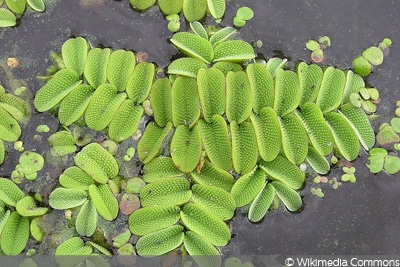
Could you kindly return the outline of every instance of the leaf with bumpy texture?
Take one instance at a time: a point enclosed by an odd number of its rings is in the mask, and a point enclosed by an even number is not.
[[[72,166],[63,171],[59,178],[59,181],[62,186],[66,188],[75,189],[87,190],[90,185],[95,183],[95,180],[91,177],[84,171],[78,167],[76,166]]]
[[[274,110],[270,107],[265,107],[259,111],[259,114],[252,114],[250,117],[255,130],[257,140],[258,148],[261,158],[266,161],[270,161],[276,158],[280,151],[282,143],[282,139],[279,122],[278,118]]]
[[[183,3],[183,8],[182,10],[186,20],[190,22],[200,20],[206,15],[207,7],[207,0],[184,0]]]
[[[150,206],[165,205],[180,205],[188,201],[192,195],[192,191],[190,189],[190,183],[186,178],[178,177],[168,178],[157,181],[153,183],[149,184],[142,188],[140,192],[141,205],[144,207]]]
[[[184,172],[190,172],[195,169],[197,165],[200,160],[202,151],[201,138],[199,128],[196,124],[191,130],[188,126],[180,125],[176,129],[171,141],[170,148],[170,153],[173,160],[178,169]]]
[[[244,121],[250,116],[252,109],[252,95],[248,78],[244,71],[239,71],[237,72],[228,72],[226,79],[226,115],[229,122],[235,121],[240,124]]]
[[[7,7],[13,12],[17,14],[21,14],[24,13],[26,6],[26,0],[5,0]]]
[[[324,116],[330,127],[333,135],[336,148],[338,149],[340,153],[346,160],[351,161],[357,158],[359,151],[359,142],[358,137],[351,124],[346,120],[344,116],[335,112],[331,112],[324,114]]]
[[[132,74],[129,79],[126,88],[126,92],[129,98],[133,100],[136,103],[141,103],[147,99],[149,92],[150,94],[151,87],[153,83],[155,74],[155,68],[154,64],[147,62],[139,62],[134,69]]]
[[[296,191],[282,183],[277,181],[276,181],[271,182],[271,183],[275,189],[277,195],[287,208],[288,210],[293,212],[296,211],[301,208],[302,204],[302,200],[300,196]]]
[[[85,113],[85,121],[88,127],[94,130],[100,131],[107,127],[113,118],[116,112],[126,98],[126,93],[117,93],[117,89],[114,85],[110,84],[101,84],[96,90],[90,99],[90,100]]]
[[[334,67],[329,67],[324,71],[324,75],[322,80],[321,85],[316,101],[316,103],[320,108],[323,113],[329,112],[335,109],[340,105],[344,91],[346,81],[344,73],[342,70],[333,68]]]
[[[204,185],[212,186],[220,188],[226,190],[224,191],[230,192],[232,187],[234,183],[234,179],[232,175],[228,172],[224,170],[217,167],[206,160],[201,170],[195,170],[190,173],[191,179],[193,179],[196,183]]]
[[[113,220],[117,217],[118,213],[118,203],[110,188],[107,184],[102,184],[98,185],[89,185],[89,195],[98,213],[105,219],[109,221]]]
[[[98,214],[94,204],[92,200],[86,200],[86,201],[81,208],[78,214],[76,219],[75,226],[77,231],[80,235],[89,237],[93,235],[96,229],[97,225]]]
[[[211,162],[220,168],[226,171],[232,169],[232,149],[230,141],[229,136],[228,130],[226,122],[222,116],[218,115],[214,115],[210,124],[201,119],[198,123],[203,144],[207,154]]]
[[[320,174],[326,174],[328,173],[330,169],[330,165],[327,159],[324,157],[313,148],[315,147],[309,146],[307,155],[306,160],[315,171]]]
[[[10,180],[6,178],[0,178],[0,200],[10,206],[14,206],[15,207],[17,202],[22,199],[25,195],[25,194],[15,183]]]
[[[72,69],[80,76],[83,74],[84,68],[87,58],[89,47],[87,41],[81,37],[72,38],[63,43],[61,50],[62,59],[66,67]]]
[[[168,78],[160,78],[155,81],[152,86],[150,93],[150,99],[152,110],[153,108],[154,119],[158,126],[162,127],[166,126],[168,122],[172,122],[172,90],[171,83]]]
[[[285,184],[294,189],[300,189],[303,185],[305,178],[305,174],[297,166],[292,163],[282,155],[278,155],[273,161],[267,162],[261,160],[259,163],[260,168],[266,172],[270,179],[279,181]]]
[[[322,68],[315,64],[306,64],[305,62],[301,62],[297,67],[297,71],[299,82],[301,96],[300,97],[300,101],[299,105],[301,106],[305,104],[305,103],[314,102],[318,94],[321,83],[322,82],[323,74]]]
[[[236,173],[243,174],[250,172],[254,167],[257,161],[258,157],[258,153],[257,140],[254,128],[251,122],[245,122],[238,124],[234,120],[230,125],[230,130],[232,142],[232,160],[234,169]]]
[[[49,196],[49,204],[52,208],[57,209],[67,209],[79,206],[83,204],[87,199],[87,194],[84,190],[78,189],[71,189],[63,188],[59,187],[61,188],[56,188]]]
[[[136,235],[142,236],[171,226],[178,222],[180,215],[180,209],[178,206],[170,205],[163,205],[161,206],[147,207],[141,208],[132,213],[129,217],[129,228],[132,233]]]
[[[84,76],[87,81],[92,87],[96,88],[102,84],[106,83],[107,66],[111,52],[111,49],[107,48],[102,49],[100,48],[94,48],[89,50],[84,68]]]
[[[257,222],[261,220],[265,215],[272,203],[275,197],[275,188],[270,184],[272,183],[266,183],[262,189],[255,198],[252,203],[249,209],[248,217],[251,222]]]
[[[219,43],[215,46],[214,51],[214,62],[222,61],[237,62],[241,62],[252,59],[255,57],[254,49],[250,44],[241,40],[230,40]]]
[[[173,74],[191,77],[196,79],[198,71],[198,70],[202,68],[207,68],[207,65],[202,60],[195,58],[188,57],[184,57],[175,60],[169,64],[168,69],[168,74]]]
[[[126,99],[121,105],[115,113],[109,125],[108,130],[109,138],[117,142],[120,142],[127,139],[135,133],[137,129],[141,119],[144,111],[142,106],[136,106],[132,100]]]
[[[137,241],[136,246],[137,253],[142,256],[155,256],[164,254],[176,248],[182,244],[184,237],[184,232],[183,234],[184,227],[180,225],[176,225],[151,233],[142,237]]]
[[[118,174],[119,168],[117,163],[113,156],[98,143],[91,143],[83,148],[74,158],[75,164],[90,175],[93,179],[100,183],[107,183],[109,178],[114,178]]]
[[[360,89],[365,87],[365,83],[363,79],[360,75],[356,74],[350,70],[348,70],[346,74],[346,84],[344,90],[341,104],[343,105],[347,103],[350,103],[350,95],[353,93],[359,93]]]
[[[28,5],[34,10],[36,11],[43,12],[45,9],[45,5],[43,1],[44,0],[27,0]]]
[[[50,136],[49,135],[48,141],[50,145],[50,154],[56,157],[63,156],[68,154],[73,153],[76,151],[75,139],[69,131],[61,131],[55,133]]]
[[[35,108],[40,112],[47,111],[55,106],[77,86],[83,82],[79,78],[79,76],[74,70],[66,68],[59,71],[42,87],[39,90],[36,94],[34,101]]]
[[[207,40],[208,40],[208,35],[207,31],[199,21],[194,21],[190,23],[189,22],[190,28],[194,33],[203,38]]]
[[[58,246],[55,252],[55,256],[67,255],[71,256],[73,255],[77,255],[84,256],[92,254],[93,250],[93,248],[84,244],[84,241],[79,237],[71,237],[62,243]],[[80,258],[79,261],[80,261],[84,258]],[[65,262],[65,257],[64,260]]]
[[[199,94],[200,99],[204,118],[206,122],[211,122],[214,115],[222,115],[225,110],[225,77],[222,71],[218,69],[214,68],[210,68],[206,69],[203,68],[198,70],[197,77],[197,82]]]
[[[288,160],[295,164],[299,164],[303,163],[306,157],[308,148],[308,138],[307,133],[300,119],[292,114],[288,114],[280,118],[281,131],[282,137],[282,143],[283,151]]]
[[[139,10],[144,10],[150,7],[155,4],[156,0],[129,0],[131,5],[135,8]]]
[[[221,266],[221,260],[220,253],[217,248],[205,240],[198,234],[192,231],[186,231],[183,243],[186,250],[192,257],[197,263],[200,266],[205,266],[214,267]],[[208,257],[212,255],[214,257]]]
[[[145,164],[143,168],[144,172],[143,175],[143,179],[146,183],[150,183],[167,178],[182,176],[185,174],[179,170],[175,165],[171,157],[157,157],[159,158],[155,158],[146,164]]]
[[[350,104],[342,106],[339,111],[350,123],[355,131],[361,143],[366,150],[370,149],[374,146],[375,142],[375,134],[373,129],[367,116],[363,110],[354,106]]]
[[[186,32],[181,32],[174,34],[170,40],[175,46],[185,54],[191,57],[193,57],[203,61],[208,64],[213,60],[214,55],[214,51],[211,43],[207,40],[195,34]],[[199,0],[195,1],[200,2]],[[200,1],[206,1],[202,0]],[[188,0],[191,1],[193,0]]]
[[[16,17],[14,13],[9,10],[5,8],[0,8],[0,27],[11,27],[16,25]]]
[[[172,129],[172,122],[167,123],[165,127],[159,127],[155,122],[150,122],[147,126],[143,134],[143,135],[138,144],[138,156],[139,160],[145,164],[149,162],[159,154],[164,140]]]
[[[180,213],[181,219],[184,225],[190,230],[198,234],[208,242],[213,245],[218,246],[225,246],[229,241],[231,237],[230,229],[222,220],[196,204],[188,203],[184,205],[183,209]]]
[[[266,67],[258,63],[252,63],[247,65],[246,70],[247,75],[249,80],[250,86],[252,93],[252,98],[253,110],[257,115],[263,108],[268,107],[273,108],[274,102],[274,81],[272,76],[270,72],[266,68]]]
[[[181,125],[186,125],[192,127],[196,123],[200,116],[199,97],[197,84],[195,79],[189,77],[179,76],[174,82],[172,86],[172,117],[174,126],[177,127]]]
[[[317,104],[309,102],[301,106],[301,110],[297,111],[296,114],[301,120],[307,133],[311,143],[317,152],[324,156],[325,156],[332,152],[333,146],[333,137],[329,127],[325,121],[323,114]]]
[[[228,72],[233,71],[233,72],[242,71],[243,69],[241,65],[237,63],[224,61],[220,61],[213,64],[213,68],[216,68],[221,70],[224,74],[226,76]]]
[[[158,4],[161,11],[167,15],[176,14],[180,13],[182,9],[184,0],[158,0]]]
[[[252,171],[240,177],[239,178],[232,187],[231,194],[235,201],[237,207],[241,207],[251,202],[257,195],[262,189],[264,185],[266,180],[266,176],[264,172],[257,168]]]
[[[209,40],[212,45],[215,46],[220,43],[228,40],[234,37],[237,32],[237,31],[235,28],[231,27],[225,27],[221,29],[212,34]]]
[[[119,92],[125,91],[128,81],[131,75],[134,70],[136,61],[134,53],[132,51],[120,50],[116,50],[111,53],[107,67],[107,78],[110,83],[114,84]]]
[[[296,109],[299,104],[300,100],[300,92],[299,81],[298,77],[294,71],[278,69],[276,72],[275,83],[275,91],[274,110],[276,111],[277,115],[281,117],[291,112]]]
[[[0,139],[0,166],[4,161],[6,152],[3,140]]]
[[[223,220],[227,220],[231,219],[234,215],[234,213],[236,206],[235,200],[233,199],[232,195],[223,189],[217,187],[197,184],[194,184],[191,189],[193,193],[192,197],[192,201],[205,209],[209,210],[209,212]]]
[[[25,197],[18,201],[16,205],[16,209],[18,213],[22,216],[27,217],[32,217],[41,216],[48,212],[48,208],[44,207],[37,207],[37,204],[34,198],[30,196],[25,196]]]
[[[8,142],[14,142],[18,140],[21,134],[21,130],[20,126],[16,120],[6,111],[2,108],[0,106],[0,139],[1,139]]]
[[[80,84],[73,89],[61,102],[58,112],[58,116],[60,123],[66,126],[70,125],[81,118],[85,112],[88,105],[91,97],[95,91],[94,88],[87,84]]]
[[[225,0],[207,0],[207,3],[208,9],[213,17],[216,19],[219,19],[224,15],[226,6]]]
[[[0,237],[0,243],[2,252],[6,255],[14,256],[20,254],[24,249],[28,241],[29,237],[29,219],[18,214],[15,210],[10,216],[6,222]]]
[[[4,226],[6,223],[11,213],[10,210],[4,210],[4,207],[0,207],[0,236],[3,230]]]
[[[31,112],[30,111],[30,107],[28,103],[24,100],[16,96],[11,94],[5,93],[0,96],[0,108],[2,108],[8,112],[11,116],[19,122],[24,124],[27,120]]]

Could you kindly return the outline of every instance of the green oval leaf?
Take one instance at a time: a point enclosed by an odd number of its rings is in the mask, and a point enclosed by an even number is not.
[[[16,209],[18,213],[22,216],[27,217],[32,217],[41,216],[48,212],[48,208],[44,207],[38,207],[36,202],[34,198],[30,196],[25,196],[25,197],[19,200],[16,205]]]
[[[285,184],[294,189],[299,189],[302,187],[305,180],[305,174],[297,166],[292,163],[282,155],[278,155],[273,161],[267,162],[261,160],[259,163],[260,168],[267,173],[267,174],[272,180],[276,180]]]
[[[77,231],[80,235],[89,237],[93,235],[96,229],[97,225],[98,214],[95,207],[94,203],[90,200],[86,200],[86,201],[81,208],[76,219],[75,226]]]
[[[203,120],[199,120],[198,124],[202,140],[202,142],[208,157],[213,164],[226,171],[230,170],[232,167],[232,149],[230,141],[229,136],[227,125],[225,120],[222,116],[218,115],[214,115],[210,124]]]
[[[359,95],[360,89],[365,87],[365,83],[362,77],[359,75],[350,70],[348,70],[346,74],[346,84],[345,86],[341,104],[345,104],[351,102],[351,95],[355,94]]]
[[[275,83],[275,90],[274,109],[278,116],[283,116],[291,112],[299,105],[300,99],[300,92],[299,81],[298,77],[294,71],[278,69],[276,72]]]
[[[149,162],[159,154],[163,143],[165,139],[168,135],[172,128],[172,123],[167,123],[165,127],[159,127],[155,122],[150,122],[147,126],[143,134],[143,135],[138,144],[138,156],[139,160],[146,164]]]
[[[334,67],[329,67],[324,71],[324,75],[322,80],[320,89],[317,96],[316,103],[320,108],[323,113],[329,112],[335,109],[340,105],[344,91],[345,83],[346,81],[344,73],[342,70],[333,68]]]
[[[63,187],[73,189],[87,190],[90,185],[95,183],[95,180],[91,177],[84,171],[78,167],[74,166],[72,166],[68,168],[60,175],[59,180],[60,183]]]
[[[21,130],[20,126],[16,120],[6,111],[2,108],[0,106],[0,139],[1,139],[8,142],[14,142],[18,140],[21,134]]]
[[[5,8],[0,8],[0,27],[11,27],[16,25],[16,16],[9,10]]]
[[[195,170],[190,173],[191,179],[193,179],[196,183],[204,185],[212,186],[220,188],[226,190],[224,191],[230,192],[232,187],[234,183],[234,179],[232,175],[228,172],[223,170],[212,164],[206,160],[203,166],[200,170]]]
[[[113,156],[98,143],[91,143],[83,148],[74,158],[75,164],[91,176],[96,182],[106,184],[109,178],[114,178],[118,174],[119,168],[117,163]]]
[[[80,76],[83,74],[89,48],[87,41],[81,37],[72,38],[63,43],[61,50],[61,53],[65,66],[73,70]],[[40,0],[33,0],[36,1],[42,1]]]
[[[205,62],[205,63],[209,63],[213,60],[214,56],[214,51],[211,43],[207,40],[195,34],[186,32],[181,32],[174,34],[170,40],[178,49],[188,56],[196,58]],[[196,2],[201,2],[207,0],[196,0]],[[193,0],[188,0],[187,2]]]
[[[205,240],[199,235],[192,231],[186,231],[183,243],[186,250],[191,256],[199,266],[221,266],[221,258],[220,253],[217,248]]]
[[[129,0],[131,5],[134,6],[132,7],[139,10],[143,10],[147,9],[156,3],[156,0]]]
[[[102,49],[100,48],[93,48],[88,52],[83,74],[88,83],[93,87],[96,88],[105,83],[106,81],[107,66],[111,52],[111,49],[107,48]]]
[[[193,202],[207,210],[212,214],[218,217],[223,220],[229,220],[234,216],[234,212],[236,208],[236,204],[231,194],[223,189],[217,187],[197,184],[194,184],[191,189],[193,193],[192,198]]]
[[[164,127],[169,123],[167,122],[172,122],[172,89],[171,84],[168,78],[160,78],[153,83],[152,88],[150,94],[150,99],[151,105],[153,112],[154,119],[158,126]]]
[[[231,194],[235,201],[237,207],[241,207],[251,202],[259,193],[262,189],[264,185],[266,180],[266,176],[264,172],[260,169],[257,168],[252,171],[242,176],[236,181],[231,190]]]
[[[180,13],[182,9],[184,0],[158,0],[158,4],[161,11],[167,15],[176,14]]]
[[[42,87],[39,90],[36,94],[34,101],[35,108],[40,112],[47,111],[55,106],[77,86],[83,81],[79,80],[79,75],[72,69],[67,68],[59,71]]]
[[[113,220],[117,217],[118,213],[118,203],[111,190],[108,184],[101,184],[97,185],[91,184],[88,189],[89,195],[98,213],[105,219],[109,221]]]
[[[330,170],[330,165],[327,159],[315,150],[314,147],[310,146],[309,146],[307,155],[306,160],[315,171],[320,174],[327,174]]]
[[[136,246],[137,253],[142,256],[155,256],[164,254],[176,248],[182,244],[184,237],[183,229],[184,230],[183,226],[179,225],[175,225],[149,234],[142,237],[137,241]]]
[[[168,74],[173,74],[191,77],[196,79],[198,70],[202,68],[207,68],[207,66],[202,60],[195,58],[188,57],[184,57],[174,60],[168,67]]]
[[[183,4],[183,8],[182,10],[186,20],[190,22],[200,20],[206,15],[207,7],[207,0],[184,0]]]
[[[166,178],[152,183],[145,186],[140,192],[141,205],[144,207],[150,206],[167,205],[180,205],[186,202],[190,199],[192,195],[192,191],[190,189],[190,183],[186,178],[178,177],[173,178]]]
[[[85,84],[80,84],[73,89],[61,102],[58,112],[58,118],[60,122],[64,125],[68,126],[75,122],[81,118],[85,112],[91,98],[94,92],[94,88],[89,85]]]
[[[88,127],[94,130],[100,131],[107,127],[113,118],[116,112],[126,98],[126,93],[117,93],[117,89],[114,85],[110,84],[102,84],[96,89],[95,93],[91,97],[85,113],[85,121]]]
[[[244,174],[250,172],[254,167],[257,161],[258,157],[258,153],[257,140],[254,128],[251,122],[246,121],[240,124],[237,124],[236,121],[232,121],[230,125],[230,130],[232,142],[232,160],[234,169],[236,173],[240,174]]]
[[[136,103],[141,103],[147,99],[149,92],[150,94],[151,87],[153,83],[155,75],[155,68],[154,64],[146,62],[141,62],[134,68],[133,72],[128,81],[126,89],[126,93],[127,93],[129,98],[133,100]]]
[[[254,127],[257,140],[258,148],[261,158],[266,161],[270,161],[276,158],[280,151],[282,143],[282,139],[279,122],[278,118],[274,110],[270,107],[265,107],[260,110],[258,115],[254,114],[250,116],[252,123]]]
[[[252,97],[250,85],[249,81],[245,72],[243,71],[239,71],[237,72],[228,72],[226,79],[226,115],[229,122],[235,121],[240,124],[244,121],[250,116],[252,109]]]
[[[214,51],[214,62],[220,61],[241,62],[252,59],[255,57],[254,49],[250,44],[241,40],[229,40],[222,42],[215,46]]]
[[[232,27],[224,27],[213,34],[210,38],[210,43],[214,46],[215,46],[220,43],[228,40],[234,37],[237,32],[237,30]]]
[[[266,183],[263,188],[258,194],[253,201],[249,209],[248,217],[251,222],[257,222],[261,220],[265,215],[272,203],[275,197],[275,188],[270,184],[272,183]]]
[[[247,65],[246,70],[247,75],[249,80],[250,86],[252,93],[252,97],[253,111],[257,114],[265,107],[273,107],[274,103],[274,81],[272,76],[270,72],[262,65],[258,63],[252,63]]]
[[[49,204],[52,208],[57,209],[67,209],[79,206],[83,204],[87,199],[87,193],[84,191],[80,189],[71,189],[63,188],[59,187],[61,188],[56,188],[49,196]]]
[[[201,23],[197,21],[192,21],[194,22],[190,22],[190,28],[194,33],[203,38],[207,40],[208,40],[208,34],[206,30]]]
[[[277,195],[287,208],[288,210],[293,212],[298,210],[301,208],[302,204],[302,200],[299,194],[294,190],[283,183],[276,181],[271,182],[271,183],[275,189]]]
[[[5,93],[0,96],[0,108],[2,108],[6,111],[16,120],[21,123],[26,123],[29,118],[31,112],[30,107],[30,105],[24,100],[16,96],[11,94]]]
[[[225,246],[229,241],[231,237],[230,230],[228,226],[219,218],[202,208],[198,205],[193,203],[188,203],[183,206],[183,209],[180,213],[181,219],[184,225],[190,230],[197,233],[199,235],[205,240],[211,244],[217,246]]]
[[[377,47],[370,47],[362,52],[362,56],[371,64],[376,66],[382,64],[383,60],[383,55],[384,57],[382,50]]]
[[[20,254],[24,249],[28,241],[29,237],[29,219],[18,214],[15,210],[10,216],[6,222],[0,237],[0,243],[2,252],[6,255],[14,256]]]
[[[67,255],[72,256],[72,255],[83,256],[87,256],[93,253],[93,248],[90,246],[85,245],[83,240],[79,237],[72,237],[66,240],[58,246],[55,252],[55,256]],[[84,259],[81,257],[77,257],[79,258],[76,258],[77,263],[81,262]],[[63,260],[65,264],[65,257],[62,258],[59,258],[62,263]],[[56,256],[56,260],[57,262],[57,258]]]
[[[224,15],[226,6],[225,0],[207,0],[207,5],[208,9],[212,16],[216,19],[220,19]]]
[[[126,99],[121,105],[115,113],[109,125],[108,130],[108,134],[110,139],[115,141],[120,142],[129,138],[136,132],[144,111],[142,106],[136,106],[132,100]]]
[[[181,125],[186,125],[192,127],[196,123],[200,116],[199,100],[198,87],[195,79],[193,78],[183,76],[179,76],[174,82],[172,86],[172,117],[174,126],[177,127]]]
[[[5,0],[7,6],[11,11],[15,13],[20,14],[24,13],[26,6],[26,0]]]
[[[66,131],[62,131],[54,133],[50,137],[49,135],[48,141],[50,145],[50,152],[52,155],[57,157],[66,155],[72,153],[76,151],[75,139],[70,132]]]
[[[0,200],[4,202],[6,204],[10,206],[14,206],[15,207],[17,202],[22,199],[25,195],[25,194],[15,183],[10,180],[6,178],[0,178]]]
[[[120,92],[125,90],[127,86],[128,81],[134,70],[136,61],[134,53],[132,51],[120,50],[116,50],[111,53],[107,67],[107,78],[110,83],[114,84],[118,91]]]
[[[143,175],[143,179],[146,183],[150,183],[167,178],[182,176],[185,174],[179,170],[175,165],[171,157],[159,157],[152,160],[148,163],[144,165],[143,170],[144,171]]]
[[[45,5],[43,1],[44,0],[27,0],[28,5],[34,10],[36,11],[43,12],[45,11]]]
[[[301,106],[306,103],[310,102],[314,102],[318,94],[321,83],[322,82],[323,74],[322,68],[315,64],[306,64],[305,62],[301,62],[297,67],[297,73],[299,81],[300,94],[300,100],[299,105]]]
[[[162,205],[164,206],[145,207],[141,208],[134,212],[129,216],[129,228],[132,233],[140,236],[152,233],[157,231],[171,226],[178,222],[180,215],[180,209],[178,206]]]

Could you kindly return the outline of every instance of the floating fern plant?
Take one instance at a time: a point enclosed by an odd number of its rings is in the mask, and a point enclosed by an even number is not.
[[[305,161],[319,173],[328,173],[330,166],[326,158],[333,152],[349,161],[356,159],[361,146],[368,150],[374,146],[375,137],[367,116],[362,108],[353,105],[349,96],[360,92],[364,85],[362,78],[350,70],[344,71],[331,67],[322,68],[316,65],[300,63],[295,70],[285,69],[285,60],[272,59],[264,64],[254,62],[255,54],[250,44],[234,38],[236,30],[226,27],[209,36],[197,23],[192,23],[193,32],[181,32],[172,36],[171,42],[186,56],[173,61],[167,70],[171,77],[155,79],[155,65],[144,62],[136,64],[133,53],[122,50],[90,48],[82,37],[70,39],[64,43],[61,56],[65,64],[36,94],[35,106],[39,111],[58,110],[59,120],[67,126],[79,120],[95,130],[103,130],[115,141],[122,142],[135,132],[143,116],[142,103],[149,98],[153,112],[137,147],[138,158],[144,165],[143,180],[147,183],[140,191],[141,208],[129,215],[129,230],[140,237],[135,247],[139,255],[160,255],[182,246],[191,254],[216,254],[217,247],[226,245],[230,239],[229,221],[233,216],[236,208],[249,205],[248,219],[255,222],[261,220],[275,199],[280,199],[289,211],[298,211],[302,205],[302,200],[297,190],[302,189],[306,174],[297,166]],[[81,236],[91,236],[96,231],[98,215],[111,222],[118,216],[118,203],[110,186],[110,180],[118,175],[119,167],[113,156],[97,143],[90,143],[75,156],[75,166],[66,169],[59,179],[61,186],[50,193],[49,204],[56,209],[79,209],[75,228]]]

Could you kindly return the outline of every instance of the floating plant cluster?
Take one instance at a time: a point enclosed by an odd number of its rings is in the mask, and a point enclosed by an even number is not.
[[[15,26],[19,17],[22,16],[25,11],[28,5],[33,11],[43,12],[45,9],[45,3],[41,0],[0,0],[0,27],[10,27]],[[3,4],[8,8],[2,7]]]
[[[29,120],[30,114],[30,107],[28,103],[24,100],[15,95],[6,92],[3,86],[0,85],[0,164],[2,164],[5,158],[5,142],[16,142],[20,138],[21,134],[21,130],[20,123],[25,124]]]

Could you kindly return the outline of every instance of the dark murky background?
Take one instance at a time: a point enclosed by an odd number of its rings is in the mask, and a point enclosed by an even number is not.
[[[361,157],[355,162],[357,182],[353,184],[344,184],[335,191],[327,184],[320,186],[326,195],[322,200],[310,194],[309,188],[311,180],[301,193],[304,197],[305,207],[300,214],[291,214],[283,210],[271,213],[259,224],[251,224],[239,211],[231,224],[234,237],[228,246],[222,248],[222,254],[291,254],[400,254],[400,212],[399,207],[400,175],[392,176],[382,173],[375,175],[370,174],[366,166],[366,153],[362,153]],[[279,52],[293,61],[309,61],[310,52],[305,49],[305,41],[327,35],[332,39],[332,46],[327,49],[327,64],[342,68],[349,68],[353,59],[366,48],[379,43],[385,37],[389,37],[394,41],[389,55],[367,80],[367,84],[379,88],[382,100],[376,113],[382,116],[372,124],[377,131],[380,122],[387,121],[394,116],[395,102],[400,99],[399,83],[400,69],[398,65],[400,61],[400,1],[346,0],[273,1],[261,0],[232,0],[227,6],[227,11],[222,24],[230,27],[237,8],[246,4],[255,11],[255,17],[241,29],[239,37],[249,42],[261,40],[264,45],[258,52],[269,58]],[[35,79],[36,75],[44,75],[48,66],[52,64],[48,55],[49,51],[60,51],[61,44],[71,36],[83,36],[88,38],[94,47],[100,44],[108,47],[147,52],[150,60],[162,68],[166,67],[176,53],[175,48],[166,41],[173,35],[168,31],[166,22],[155,7],[143,14],[130,10],[128,1],[92,0],[60,0],[48,5],[48,11],[42,14],[28,12],[20,21],[19,26],[11,29],[0,29],[0,62],[4,62],[8,57],[18,57],[20,66],[12,71],[14,78],[25,80],[34,93],[43,84]],[[22,138],[26,150],[35,149],[41,153],[47,149],[46,142],[33,142],[32,137],[38,124],[48,124],[54,133],[58,128],[56,120],[47,114],[34,115]],[[9,158],[0,168],[0,176],[9,177],[18,158],[19,153],[9,153]],[[0,68],[0,81],[7,89],[11,88],[5,71]],[[341,169],[331,171],[330,178],[341,175]],[[60,169],[48,174],[57,181]],[[38,177],[38,184],[46,178]]]

